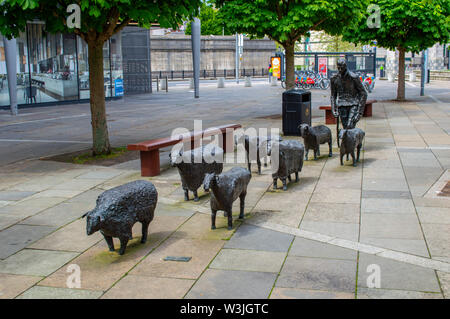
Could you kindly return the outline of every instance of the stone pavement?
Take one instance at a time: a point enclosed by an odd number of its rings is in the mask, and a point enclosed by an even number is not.
[[[85,235],[85,220],[79,217],[94,207],[97,196],[104,190],[141,178],[135,162],[108,168],[30,160],[0,169],[0,298],[362,298],[450,298],[450,197],[441,196],[440,191],[450,179],[450,121],[448,104],[427,100],[405,103],[382,102],[374,105],[374,117],[360,120],[359,126],[367,132],[361,161],[355,169],[349,163],[340,167],[337,146],[331,159],[323,155],[318,161],[306,161],[298,183],[289,183],[287,192],[272,189],[270,171],[267,167],[257,176],[255,164],[246,202],[245,222],[236,220],[232,231],[226,229],[226,219],[218,213],[217,230],[210,230],[209,195],[200,191],[200,202],[184,202],[178,174],[175,169],[167,169],[159,176],[150,179],[158,189],[159,200],[147,243],[140,245],[140,225],[136,224],[126,254],[122,256],[109,251],[100,234]],[[81,269],[81,288],[68,288],[72,272],[67,268],[74,263]],[[246,122],[246,126],[280,125],[280,120],[255,119]],[[162,261],[165,256],[191,256],[190,262]],[[371,288],[374,269],[380,273],[380,288]],[[233,215],[238,218],[239,201],[234,204]],[[324,119],[315,117],[316,124]]]

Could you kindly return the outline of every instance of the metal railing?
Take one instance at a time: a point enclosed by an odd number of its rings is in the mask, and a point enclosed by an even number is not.
[[[215,79],[220,77],[229,78],[236,78],[236,69],[215,69],[211,70],[201,69],[200,72],[200,78],[205,79]],[[156,76],[160,79],[167,77],[169,80],[180,79],[182,80],[185,79],[193,78],[193,70],[182,70],[180,71],[152,71],[153,76]],[[254,68],[240,69],[240,76],[263,77],[268,76],[268,68],[262,68],[258,69]]]

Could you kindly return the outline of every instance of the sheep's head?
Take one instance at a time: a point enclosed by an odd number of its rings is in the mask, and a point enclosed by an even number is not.
[[[205,191],[209,191],[212,185],[214,185],[215,182],[216,184],[217,179],[217,175],[214,173],[208,173],[207,175],[206,173],[204,180],[203,185],[204,183],[204,189]]]
[[[303,123],[298,126],[298,128],[300,131],[300,136],[304,137],[306,135],[309,133],[310,126],[307,124]]]
[[[103,221],[103,217],[94,210],[88,212],[81,217],[86,217],[87,223],[86,227],[87,235],[90,235],[94,233],[99,230],[100,230],[101,226],[101,224]]]
[[[177,151],[176,149],[175,151],[171,151],[169,154],[170,165],[173,167],[175,167],[180,163],[183,161],[183,154],[182,150]]]

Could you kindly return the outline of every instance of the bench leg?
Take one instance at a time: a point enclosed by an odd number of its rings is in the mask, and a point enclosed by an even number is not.
[[[141,169],[141,176],[145,177],[149,177],[156,176],[160,174],[160,161],[159,150],[154,150],[150,151],[140,151]]]
[[[363,112],[363,117],[372,117],[372,103],[368,104],[366,104],[365,107],[364,114]]]
[[[336,124],[336,119],[332,113],[332,111],[330,110],[325,110],[325,123],[328,124]]]

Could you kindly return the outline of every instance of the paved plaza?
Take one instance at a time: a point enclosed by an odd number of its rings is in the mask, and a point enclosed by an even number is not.
[[[0,111],[0,280],[0,298],[358,298],[450,298],[450,198],[441,192],[450,179],[450,95],[447,82],[432,82],[427,88],[427,96],[419,97],[418,83],[406,85],[408,102],[399,103],[389,100],[395,97],[396,83],[379,81],[369,98],[380,100],[373,107],[373,117],[361,119],[357,126],[367,132],[360,162],[355,168],[348,161],[340,167],[338,145],[333,145],[333,157],[324,156],[305,162],[298,183],[288,183],[288,190],[272,190],[270,168],[264,168],[259,176],[254,165],[247,195],[244,222],[238,220],[239,200],[233,206],[233,229],[229,231],[222,213],[217,215],[217,230],[210,230],[209,194],[200,191],[200,202],[185,202],[177,169],[167,167],[160,176],[145,179],[140,176],[138,160],[107,167],[81,165],[39,160],[40,157],[90,148],[91,136],[88,104],[53,106],[21,110],[21,116],[12,117],[5,111]],[[193,128],[193,120],[202,119],[205,127],[239,122],[244,127],[281,127],[281,90],[260,79],[250,89],[227,82],[226,89],[217,89],[214,83],[203,83],[200,99],[195,99],[183,83],[169,87],[169,91],[131,97],[107,103],[111,142],[116,146],[169,135],[175,127]],[[100,233],[86,236],[86,221],[80,217],[95,206],[96,197],[103,191],[136,179],[150,180],[157,188],[159,197],[154,219],[150,225],[148,243],[140,244],[140,223],[136,224],[125,255],[118,255],[119,242],[115,239],[116,252],[110,252]],[[323,125],[324,117],[318,106],[329,104],[329,92],[313,90],[313,123]],[[80,288],[71,288],[74,265],[80,269]],[[193,257],[189,262],[163,261],[168,255]],[[168,152],[162,152],[162,164],[166,167]],[[236,165],[247,167],[246,164],[225,164],[224,171]],[[324,144],[320,154],[328,154]],[[379,274],[379,281],[373,280],[375,272]]]

